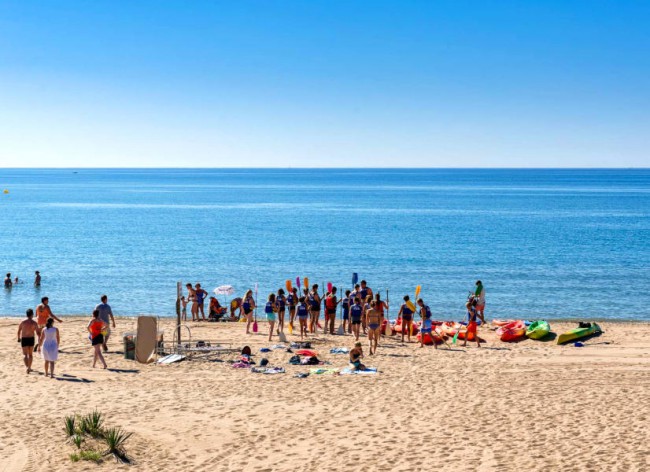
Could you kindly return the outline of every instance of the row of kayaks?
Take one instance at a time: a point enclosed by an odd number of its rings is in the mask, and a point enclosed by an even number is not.
[[[494,320],[493,324],[497,326],[496,334],[500,337],[501,341],[508,342],[515,342],[525,338],[540,340],[546,337],[552,332],[549,323],[544,320],[540,320],[534,321],[529,324],[522,320]],[[569,331],[559,335],[557,339],[557,344],[563,344],[603,332],[597,323],[592,323],[580,323],[578,327]]]
[[[496,326],[496,333],[502,342],[516,342],[527,338],[538,340],[546,338],[551,332],[550,324],[544,320],[537,320],[529,323],[523,320],[495,320],[491,323]],[[425,333],[424,344],[442,343],[446,337],[453,337],[457,334],[458,339],[465,339],[467,332],[466,325],[455,322],[433,321],[434,332],[430,335]],[[557,344],[563,344],[603,332],[596,322],[591,323],[580,323],[578,327],[562,334],[557,337]],[[419,327],[420,323],[412,323],[411,334],[420,340]],[[392,325],[392,333],[402,333],[401,319]],[[382,335],[386,333],[387,321],[384,322],[381,328]],[[474,341],[474,333],[469,333],[468,341]]]

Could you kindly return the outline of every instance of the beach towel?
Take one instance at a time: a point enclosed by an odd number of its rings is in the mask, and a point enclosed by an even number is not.
[[[347,348],[333,348],[331,349],[330,350],[330,354],[347,354],[349,353],[349,349]]]
[[[232,368],[250,368],[251,366],[251,364],[243,361],[239,361],[232,364]]]
[[[314,357],[318,356],[318,353],[316,351],[304,349],[300,349],[300,350],[295,351],[296,354],[304,356],[314,356]]]
[[[340,369],[336,368],[315,368],[310,370],[310,374],[321,375],[321,374],[328,375],[338,374]]]
[[[251,370],[252,373],[270,374],[274,374],[285,373],[285,369],[281,367],[261,368],[263,367],[253,367]]]
[[[171,354],[161,358],[156,362],[159,364],[169,364],[182,361],[186,358],[184,356],[177,354]]]
[[[146,364],[154,362],[155,358],[157,343],[157,318],[153,316],[139,316],[137,320],[137,335],[135,345],[135,359],[140,363]]]
[[[342,375],[349,375],[354,374],[369,375],[376,374],[378,373],[377,368],[369,367],[368,367],[364,370],[356,370],[349,367],[347,367],[340,371],[341,376]]]
[[[294,342],[292,343],[291,343],[290,347],[296,349],[294,348],[310,349],[311,347],[311,343],[309,342]]]

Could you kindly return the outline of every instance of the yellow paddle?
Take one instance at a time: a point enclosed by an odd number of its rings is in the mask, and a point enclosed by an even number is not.
[[[421,291],[421,286],[419,285],[417,285],[415,291],[415,296],[413,302],[415,305],[417,302],[418,298]],[[414,328],[413,324],[415,316],[415,312],[413,315],[413,320],[411,324],[411,336],[415,335],[414,334]]]

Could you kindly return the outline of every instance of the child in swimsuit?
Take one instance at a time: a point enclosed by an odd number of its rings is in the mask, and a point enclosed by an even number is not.
[[[478,302],[474,299],[467,302],[466,307],[468,311],[468,319],[469,319],[464,341],[463,346],[467,346],[467,340],[472,334],[476,342],[478,347],[480,348],[480,342],[479,338],[477,334],[477,313],[475,308],[477,303]]]
[[[271,341],[276,319],[275,311],[277,310],[275,293],[271,293],[268,297],[267,302],[265,306],[265,312],[267,319],[269,323],[269,336],[268,340]]]
[[[300,297],[299,301],[299,305],[298,305],[296,310],[296,314],[298,318],[300,326],[300,330],[301,340],[307,335],[307,320],[309,316],[309,311],[306,302],[305,297]]]
[[[417,300],[417,303],[420,307],[420,315],[422,319],[422,322],[420,330],[420,344],[421,348],[424,347],[424,339],[426,334],[432,337],[433,327],[431,317],[432,319],[432,314],[429,306],[424,304],[423,300],[421,298]],[[437,345],[434,340],[434,346],[437,350]]]

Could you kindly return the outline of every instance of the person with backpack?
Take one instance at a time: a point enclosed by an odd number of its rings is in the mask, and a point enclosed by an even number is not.
[[[336,313],[337,307],[339,302],[336,295],[337,291],[337,287],[332,287],[331,293],[327,296],[325,301],[326,307],[326,319],[325,332],[327,332],[328,326],[329,322],[329,328],[330,334],[334,334],[335,329]]]

